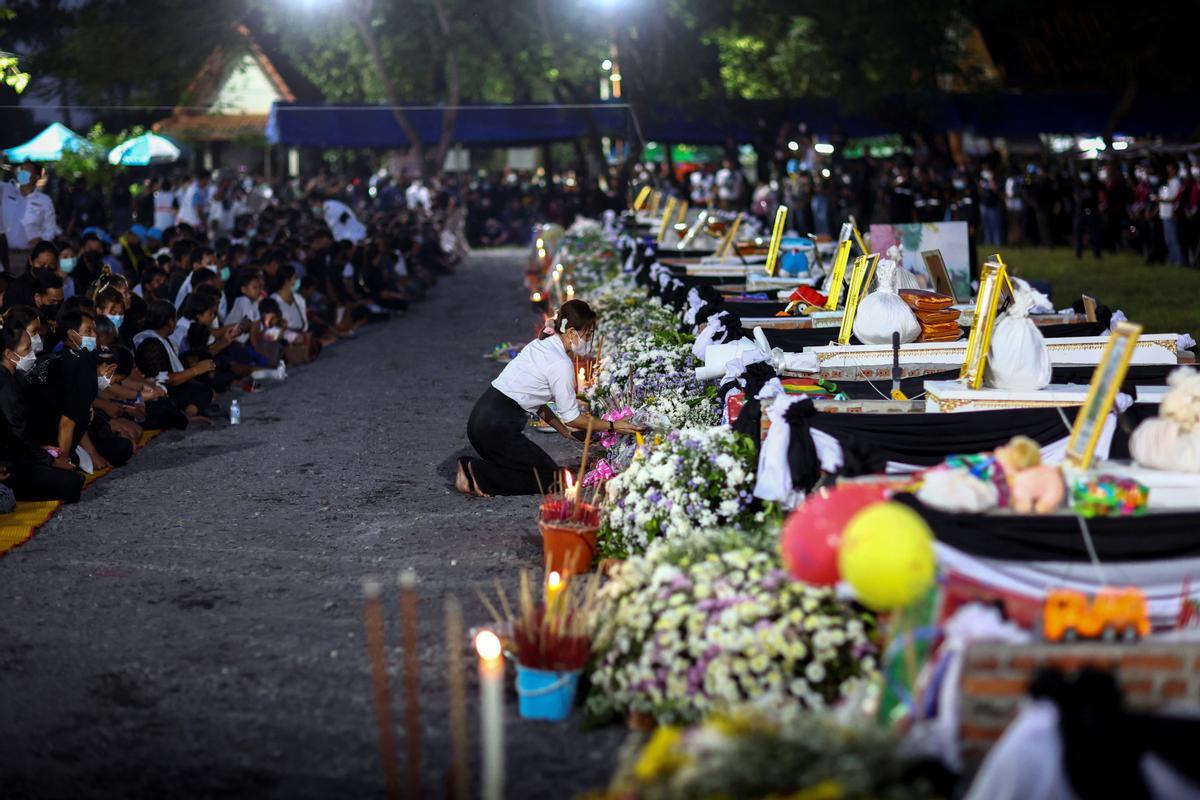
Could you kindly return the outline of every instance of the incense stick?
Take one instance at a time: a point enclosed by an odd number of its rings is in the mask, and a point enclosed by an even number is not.
[[[412,570],[405,570],[400,574],[398,582],[401,594],[401,608],[405,703],[405,729],[407,794],[410,800],[419,800],[421,793],[420,766],[421,759],[420,700],[420,670],[418,654],[416,575]]]
[[[590,445],[593,431],[594,417],[589,415],[581,462],[577,479],[575,483],[576,489],[576,499],[573,519],[578,517],[582,509],[582,505],[578,501],[578,496],[582,491],[582,483],[585,472]]]
[[[395,747],[390,710],[391,701],[388,675],[385,662],[383,620],[380,598],[381,586],[376,580],[368,580],[363,582],[364,606],[364,620],[367,637],[368,652],[371,663],[374,694],[373,698],[376,712],[380,753],[389,800],[400,800],[400,786],[395,755]]]
[[[445,604],[446,632],[450,698],[450,727],[452,751],[452,765],[450,779],[450,795],[453,800],[466,800],[469,796],[469,751],[466,701],[465,672],[462,653],[463,627],[461,607],[456,597],[448,597]]]

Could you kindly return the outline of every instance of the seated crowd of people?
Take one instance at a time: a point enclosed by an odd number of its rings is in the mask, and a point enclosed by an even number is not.
[[[88,474],[126,464],[138,449],[144,431],[188,428],[226,412],[219,399],[230,390],[258,391],[262,381],[283,379],[287,367],[305,363],[370,322],[386,320],[421,297],[462,255],[446,251],[444,237],[426,234],[431,221],[363,205],[356,210],[327,192],[314,190],[298,202],[273,201],[256,212],[243,215],[229,234],[182,222],[162,228],[134,224],[114,237],[96,227],[37,241],[0,278],[0,478],[17,500],[77,502]]]

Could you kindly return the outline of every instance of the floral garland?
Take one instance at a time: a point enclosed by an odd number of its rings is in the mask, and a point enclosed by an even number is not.
[[[661,722],[689,722],[751,701],[796,704],[807,709],[823,709],[858,691],[874,669],[874,650],[868,639],[869,617],[858,615],[826,589],[818,589],[790,580],[771,548],[776,534],[770,529],[754,534],[726,531],[697,536],[686,542],[656,542],[644,555],[626,560],[600,592],[588,707],[595,716],[635,712],[650,714]]]
[[[713,426],[673,432],[651,444],[643,457],[634,458],[625,469],[608,483],[608,502],[600,534],[601,550],[610,557],[643,552],[654,539],[684,537],[717,527],[754,525],[765,520],[764,512],[751,512],[754,477],[754,446],[750,439],[726,426]]]
[[[822,714],[796,713],[787,709],[742,709],[727,715],[718,715],[690,729],[664,725],[656,730],[642,749],[624,757],[611,787],[601,798],[615,800],[656,800],[660,798],[786,798],[812,800],[913,800],[945,796],[915,769],[913,758],[905,756],[894,731],[866,724],[851,725]]]

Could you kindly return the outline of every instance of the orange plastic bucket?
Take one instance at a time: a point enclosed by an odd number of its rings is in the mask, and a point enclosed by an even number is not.
[[[598,526],[565,525],[551,521],[540,520],[538,524],[542,535],[545,566],[546,571],[555,570],[565,573],[583,573],[591,571],[598,552],[597,537]]]

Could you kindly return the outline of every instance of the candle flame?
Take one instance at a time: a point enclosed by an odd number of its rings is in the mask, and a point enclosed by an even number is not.
[[[479,632],[475,638],[475,646],[480,658],[486,661],[493,661],[499,658],[502,652],[502,645],[497,635],[490,630],[484,629]]]
[[[546,580],[547,588],[551,590],[558,590],[562,585],[562,577],[559,572],[555,570],[549,573]]]
[[[537,303],[542,301],[542,295],[539,291],[535,291],[531,296],[531,302]]]

